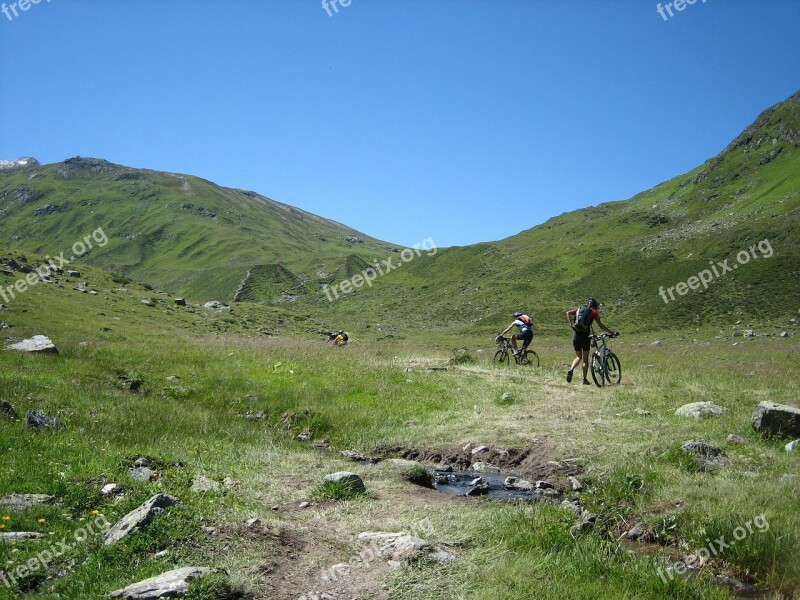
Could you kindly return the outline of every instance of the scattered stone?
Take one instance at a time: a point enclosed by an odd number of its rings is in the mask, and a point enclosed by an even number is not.
[[[800,408],[768,401],[761,401],[758,405],[752,417],[752,423],[754,428],[759,432],[765,435],[772,435],[780,437],[785,437],[796,438],[800,437]]]
[[[682,447],[683,451],[693,456],[697,467],[701,470],[706,470],[727,467],[732,464],[722,451],[701,441],[688,441]]]
[[[717,574],[711,577],[718,584],[728,588],[734,597],[756,597],[759,591],[754,587],[738,580],[724,575]]]
[[[26,339],[21,342],[7,346],[7,349],[12,350],[30,353],[49,353],[58,354],[58,351],[54,343],[47,337],[43,335],[36,335],[29,339]]]
[[[571,475],[568,479],[572,485],[573,491],[580,491],[584,488],[582,484],[576,477],[572,476]]]
[[[0,403],[0,417],[11,420],[17,420],[18,416],[15,409],[11,403],[3,399]]]
[[[364,456],[356,451],[350,450],[344,450],[339,453],[343,456],[355,462],[366,462],[368,459]]]
[[[535,486],[532,482],[525,480],[519,479],[513,476],[509,476],[504,480],[503,485],[504,489],[509,490],[528,492],[535,490]]]
[[[479,453],[484,452],[489,450],[489,447],[485,446],[480,446],[471,450],[471,454],[474,455]]]
[[[330,474],[324,477],[324,482],[334,482],[336,483],[341,482],[346,483],[350,490],[351,491],[357,493],[362,493],[366,491],[364,483],[361,477],[355,473],[343,471]]]
[[[72,270],[68,270],[67,272],[67,276],[77,278],[81,278],[82,274],[78,271]]]
[[[204,526],[202,528],[205,533],[212,536],[217,534],[217,528],[212,526]]]
[[[177,504],[179,501],[175,498],[163,493],[159,493],[148,500],[140,506],[123,517],[104,535],[104,545],[113,545],[130,533],[137,531],[147,526],[154,516],[161,514],[164,508]]]
[[[588,511],[582,511],[579,522],[571,528],[571,532],[574,536],[580,533],[585,533],[593,529],[596,521],[596,515]]]
[[[780,334],[781,339],[782,338],[788,338],[789,336],[788,332],[784,331]]]
[[[225,477],[222,482],[223,487],[227,488],[228,489],[232,489],[237,488],[240,484],[240,482],[229,477]]]
[[[6,330],[12,328],[12,325],[9,324],[4,322],[0,321],[0,330]]]
[[[554,489],[554,485],[546,481],[541,480],[536,482],[536,488],[539,489]]]
[[[183,298],[175,298],[174,301],[175,305],[180,306],[186,306],[186,300]]]
[[[207,478],[201,475],[197,475],[192,481],[192,484],[190,490],[195,493],[220,493],[222,490],[222,485],[218,482]]]
[[[430,367],[425,370],[423,374],[428,375],[437,372],[445,372],[449,369],[442,367]]]
[[[729,444],[740,444],[744,442],[744,438],[738,435],[734,434],[729,434],[726,438],[726,442]]]
[[[0,532],[0,539],[4,542],[31,541],[41,539],[45,537],[43,534],[34,532]]]
[[[146,306],[150,307],[154,307],[155,305],[155,301],[151,298],[144,298],[140,300],[140,303]]]
[[[636,523],[633,527],[624,534],[626,538],[630,540],[646,542],[652,540],[652,536],[641,523]]]
[[[504,400],[504,401],[513,399],[513,394],[507,392],[502,395],[502,400]]]
[[[660,340],[656,340],[650,345],[657,347],[662,345],[662,343]]]
[[[28,411],[26,417],[26,426],[37,429],[53,429],[57,431],[65,430],[66,428],[64,424],[58,419],[47,415],[42,411]]]
[[[721,415],[727,413],[727,409],[711,402],[697,402],[688,404],[682,406],[675,411],[676,416],[700,418],[713,415]]]
[[[188,592],[190,582],[211,572],[211,568],[197,567],[182,567],[139,582],[110,593],[111,598],[123,598],[127,600],[154,600],[164,598],[171,598],[183,596]]]
[[[149,467],[151,466],[151,462],[147,458],[141,457],[137,459],[136,459],[134,463],[135,468],[136,467]]]
[[[279,511],[280,510],[280,506],[279,505],[275,505],[271,507],[271,510],[275,511]]]
[[[0,498],[0,507],[13,512],[22,512],[36,506],[53,503],[54,499],[53,496],[41,494],[10,494]]]
[[[258,518],[254,517],[249,519],[245,522],[245,527],[250,528],[256,527],[257,526],[261,524],[261,520]]]
[[[175,375],[172,375],[165,378],[165,381],[173,383],[177,383],[181,380],[180,379],[179,377]]]
[[[312,433],[308,431],[304,431],[299,434],[298,434],[296,438],[297,440],[302,442],[306,442],[312,439]]]
[[[800,439],[797,439],[786,444],[785,447],[786,452],[791,452],[795,451],[799,446],[800,448]]]
[[[639,408],[636,408],[635,411],[638,415],[644,416],[648,416],[651,415],[651,412],[647,410]]]
[[[231,308],[216,300],[205,303],[203,306],[203,308],[220,312],[230,312]]]
[[[501,472],[501,469],[487,462],[478,461],[473,463],[472,464],[470,469],[478,473],[497,473]]]
[[[169,551],[165,549],[154,554],[152,558],[158,559],[167,557],[169,555]]]
[[[571,501],[566,499],[562,501],[561,506],[562,510],[563,509],[572,511],[578,518],[583,512],[580,502],[580,500],[573,500]]]
[[[490,490],[490,484],[481,477],[477,477],[470,482],[470,488],[465,494],[465,496],[475,496],[484,495],[488,494]]]
[[[83,283],[79,283],[75,288],[72,288],[76,291],[83,293],[88,293],[89,289]]]
[[[158,473],[146,466],[139,466],[129,469],[129,475],[133,480],[138,481],[148,481],[153,480],[158,478]]]
[[[100,492],[103,497],[107,497],[116,496],[120,489],[119,485],[115,483],[111,483],[104,485]]]
[[[310,507],[311,505],[311,503],[307,501],[303,501],[305,502],[301,502],[298,506],[299,509],[305,509]]]
[[[744,337],[755,337],[755,334],[753,330],[749,329],[745,330],[743,332]]]

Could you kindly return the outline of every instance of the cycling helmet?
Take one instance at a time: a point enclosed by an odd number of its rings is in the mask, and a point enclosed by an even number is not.
[[[589,306],[594,309],[597,309],[598,307],[598,302],[594,298],[590,298],[588,302]]]
[[[513,316],[515,319],[520,317],[524,313],[519,312],[515,312]]]

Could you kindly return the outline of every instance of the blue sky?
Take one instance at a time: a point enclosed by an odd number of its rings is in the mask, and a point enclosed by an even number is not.
[[[431,236],[440,247],[506,238],[566,211],[628,197],[689,170],[719,152],[764,109],[800,90],[800,2],[789,0],[699,0],[664,20],[651,0],[354,0],[329,16],[318,0],[44,0],[0,17],[0,159],[31,155],[48,164],[78,155],[100,157],[129,166],[194,174],[227,186],[248,189],[341,222],[386,241],[409,246]]]

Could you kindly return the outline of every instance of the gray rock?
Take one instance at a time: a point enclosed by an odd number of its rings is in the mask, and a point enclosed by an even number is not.
[[[800,439],[798,439],[788,443],[785,445],[785,449],[787,452],[791,452],[795,451],[799,446],[800,448]]]
[[[731,462],[720,449],[711,446],[701,441],[688,441],[682,447],[683,451],[693,456],[697,467],[701,470],[709,470],[731,466]]]
[[[568,479],[572,485],[573,491],[580,491],[584,488],[582,484],[576,477],[572,476],[571,475]]]
[[[788,332],[784,331],[780,334],[781,339],[782,338],[788,338],[789,336]]]
[[[502,400],[509,400],[513,399],[513,394],[507,392],[502,395]]]
[[[489,447],[485,446],[478,446],[470,451],[472,456],[473,455],[478,454],[489,450]]]
[[[46,415],[43,411],[28,411],[26,418],[26,426],[37,429],[51,429],[59,431],[66,429],[65,425],[59,420],[57,418]]]
[[[146,306],[150,307],[154,307],[155,303],[153,299],[151,298],[141,298],[140,303]]]
[[[108,530],[104,536],[104,545],[113,545],[130,533],[137,531],[147,526],[155,515],[160,514],[164,508],[177,504],[178,500],[164,493],[159,493],[145,502],[139,507],[121,518],[112,528]]]
[[[738,435],[734,434],[729,434],[726,439],[727,444],[740,444],[744,442],[744,438]]]
[[[0,538],[3,542],[20,541],[31,541],[45,538],[44,534],[33,532],[0,532]]]
[[[298,506],[299,509],[305,509],[311,507],[311,502],[305,501],[303,502],[301,502]]]
[[[203,306],[203,308],[220,312],[230,312],[231,308],[216,300],[205,303]]]
[[[489,483],[479,476],[470,482],[470,488],[465,494],[465,496],[474,496],[485,495],[489,493],[490,489]]]
[[[510,490],[519,491],[529,492],[534,490],[535,486],[532,482],[515,477],[509,476],[504,480],[503,485],[504,489]]]
[[[109,497],[116,496],[120,489],[117,483],[109,483],[104,486],[100,491],[101,495],[105,497]]]
[[[142,466],[137,467],[129,469],[129,475],[133,480],[138,481],[149,481],[156,477],[157,473],[153,470],[148,467]]]
[[[357,493],[362,493],[366,491],[364,483],[361,477],[355,473],[343,471],[345,472],[338,472],[327,475],[324,478],[324,482],[339,482],[346,483],[351,491]]]
[[[735,597],[757,597],[758,591],[755,587],[728,576],[716,574],[712,576],[712,580],[718,584],[727,587]]]
[[[700,418],[713,415],[721,415],[728,411],[727,409],[711,402],[697,402],[688,404],[682,406],[675,411],[676,416]]]
[[[193,480],[190,490],[195,493],[218,493],[222,491],[222,484],[216,481],[207,478],[201,475],[198,475]]]
[[[746,337],[755,337],[755,334],[753,330],[749,329],[745,330],[744,329],[743,335]]]
[[[151,600],[180,597],[188,592],[190,582],[211,572],[211,568],[199,567],[182,567],[139,582],[110,593],[111,598],[123,598],[127,600]]]
[[[793,406],[785,405],[767,401],[761,401],[758,405],[752,417],[752,423],[754,428],[759,432],[765,435],[771,435],[781,437],[797,438],[800,437],[800,409]]]
[[[555,486],[552,483],[542,480],[536,482],[536,488],[539,489],[554,489]]]
[[[343,456],[355,462],[366,462],[367,458],[361,454],[355,451],[351,450],[344,450],[339,453]]]
[[[150,467],[151,463],[148,458],[143,457],[139,457],[141,458],[136,459],[134,463],[135,468],[136,467]]]
[[[173,383],[178,383],[180,380],[179,376],[171,375],[167,377],[166,376],[165,381]]]
[[[637,522],[632,528],[625,533],[625,537],[630,540],[648,541],[649,536],[647,531],[643,524]]]
[[[11,403],[3,399],[0,403],[0,417],[11,420],[17,420],[18,416],[15,409]]]
[[[67,272],[67,276],[76,278],[80,278],[82,276],[80,272],[78,271],[72,270],[68,270]]]
[[[29,339],[26,339],[21,342],[7,346],[7,349],[17,351],[32,353],[49,353],[58,354],[58,351],[54,343],[47,337],[43,335],[36,335]]]
[[[480,473],[500,473],[501,469],[487,462],[478,461],[471,464],[471,470]]]
[[[41,494],[10,494],[0,498],[0,507],[12,512],[23,512],[35,506],[52,503],[55,500],[53,496]]]
[[[183,298],[175,298],[174,301],[175,305],[180,306],[186,306],[186,300]]]
[[[12,325],[9,324],[4,322],[0,321],[0,330],[6,330],[12,328]]]

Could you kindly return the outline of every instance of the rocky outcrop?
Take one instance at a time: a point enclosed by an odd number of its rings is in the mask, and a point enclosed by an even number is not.
[[[26,339],[21,342],[9,345],[6,349],[11,350],[32,353],[49,353],[58,354],[57,348],[49,338],[43,335],[36,335],[29,339]]]
[[[163,513],[163,509],[178,503],[177,499],[163,493],[159,493],[148,500],[139,507],[123,517],[104,535],[104,545],[112,545],[118,542],[130,533],[146,527],[154,517]]]
[[[755,430],[765,435],[770,436],[794,438],[800,437],[800,408],[768,401],[762,401],[758,405],[752,417],[752,424]]]
[[[211,568],[199,567],[182,567],[139,582],[122,589],[111,592],[110,597],[115,598],[122,598],[128,600],[151,600],[180,597],[186,594],[192,581],[211,572]]]

